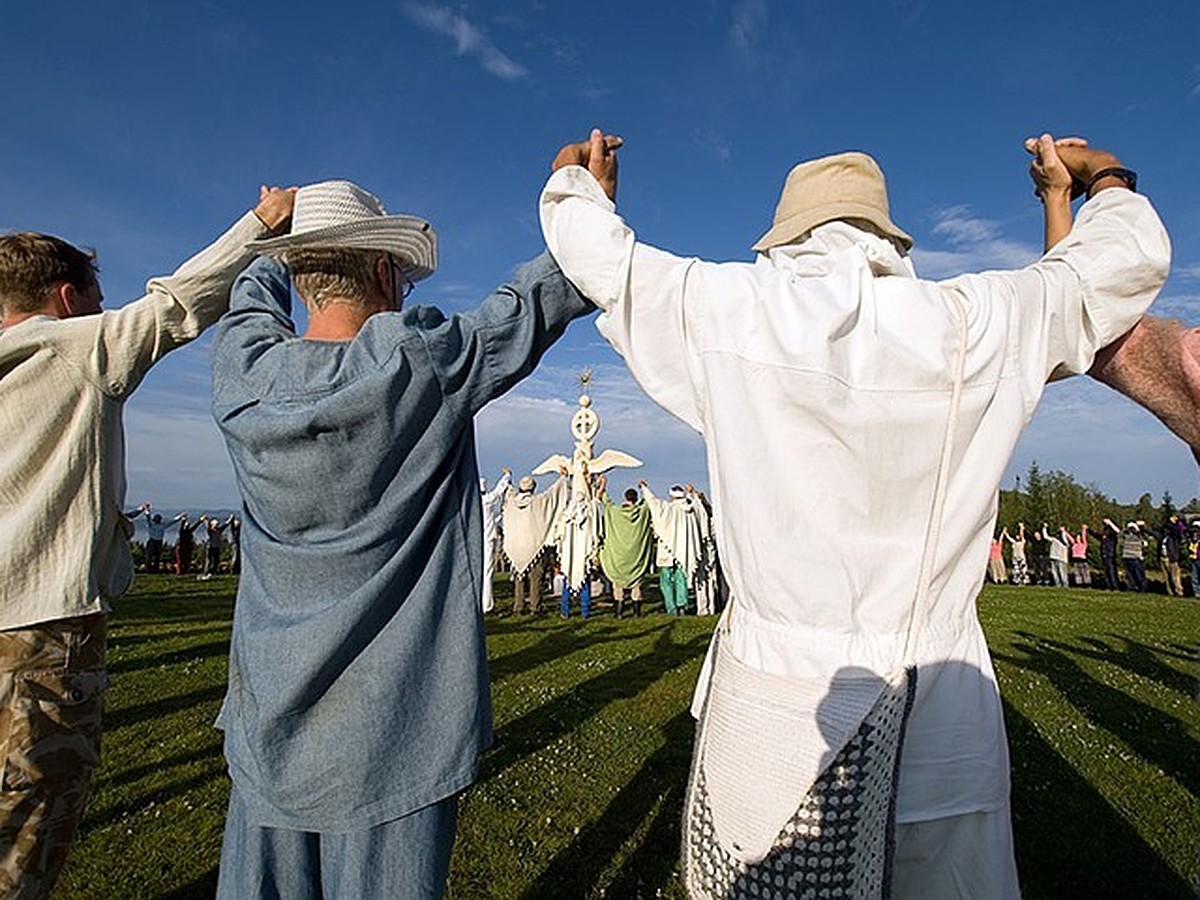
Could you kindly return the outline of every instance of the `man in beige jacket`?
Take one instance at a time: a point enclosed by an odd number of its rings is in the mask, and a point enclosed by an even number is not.
[[[46,897],[53,887],[84,809],[92,770],[98,762],[104,689],[106,599],[122,594],[132,581],[131,525],[122,512],[125,496],[123,405],[152,365],[166,353],[196,337],[226,310],[231,282],[252,257],[246,242],[283,228],[291,216],[292,191],[263,188],[257,206],[210,246],[167,277],[149,281],[146,296],[117,310],[104,311],[94,258],[56,237],[33,233],[0,235],[0,440],[6,450],[0,460],[0,732],[9,736],[0,784],[0,897]]]

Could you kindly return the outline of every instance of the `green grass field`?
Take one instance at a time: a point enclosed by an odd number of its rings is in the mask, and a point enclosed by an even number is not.
[[[680,811],[694,729],[686,709],[714,620],[653,615],[619,621],[607,615],[566,622],[544,609],[540,618],[489,617],[488,627],[497,739],[462,807],[449,894],[457,898],[683,897],[677,866]],[[1200,602],[1162,597],[1032,588],[987,588],[979,604],[1003,692],[1012,757],[1014,824],[1025,898],[1194,898],[1200,838],[1200,706],[1197,702]],[[234,582],[228,576],[205,582],[142,575],[132,593],[116,604],[110,627],[110,673],[103,756],[86,819],[55,896],[59,898],[199,898],[213,895],[227,787],[219,733],[211,727],[223,693]],[[508,585],[497,583],[498,606],[504,610]]]

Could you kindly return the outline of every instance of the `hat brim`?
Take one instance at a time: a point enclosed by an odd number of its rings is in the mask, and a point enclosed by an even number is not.
[[[294,234],[289,234],[248,242],[247,248],[263,255],[278,256],[292,250],[309,249],[353,249],[379,251],[397,256],[405,262],[405,274],[414,282],[426,278],[437,269],[437,235],[430,223],[414,216],[387,216],[370,218]]]
[[[900,243],[907,252],[914,244],[912,237],[893,223],[890,219],[875,207],[848,202],[826,204],[818,209],[805,211],[775,224],[750,248],[760,253],[775,247],[791,243],[818,226],[834,220],[857,219],[868,221],[884,234]]]

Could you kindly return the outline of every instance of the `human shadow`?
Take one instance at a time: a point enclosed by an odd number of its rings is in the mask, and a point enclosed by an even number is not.
[[[204,767],[203,771],[185,778],[179,778],[154,789],[138,794],[127,801],[110,807],[101,812],[87,815],[82,825],[81,834],[103,829],[150,807],[168,802],[190,791],[207,787],[214,782],[227,777],[223,758],[219,753],[202,760]]]
[[[1048,641],[1024,632],[1017,632],[1025,641],[1014,641],[1012,647],[1024,656],[996,653],[993,657],[1016,667],[1039,673],[1047,678],[1086,719],[1120,739],[1143,759],[1163,770],[1194,796],[1200,799],[1200,748],[1185,722],[1098,680],[1086,672],[1072,656],[1076,653],[1109,661],[1137,674],[1153,671],[1154,675],[1144,675],[1183,692],[1183,679],[1176,670],[1150,667],[1137,651],[1097,654],[1094,647],[1083,649],[1057,641]]]
[[[151,703],[145,703],[104,713],[103,726],[106,733],[150,719],[157,719],[184,710],[191,709],[203,703],[215,703],[224,698],[226,686],[223,680],[222,683],[197,690],[164,698]]]
[[[207,764],[215,760],[223,763],[223,734],[214,727],[209,729],[201,744],[183,752],[151,760],[142,765],[119,769],[109,776],[97,779],[97,786],[103,788],[113,787],[135,783],[147,776],[200,762]]]
[[[570,627],[559,627],[545,633],[538,641],[503,656],[495,657],[489,661],[490,680],[495,683],[563,657],[579,650],[606,644],[624,644],[642,637],[612,628],[606,628],[588,633],[582,633]],[[661,632],[670,628],[669,621],[649,627],[645,633]]]
[[[162,895],[160,900],[211,900],[216,894],[218,878],[218,868],[215,866],[188,884]]]
[[[688,711],[682,711],[662,726],[663,743],[644,763],[630,781],[615,795],[600,817],[582,829],[570,844],[556,855],[547,869],[521,895],[524,900],[560,900],[565,897],[586,897],[610,862],[639,830],[645,831],[606,890],[606,896],[625,898],[652,896],[675,877],[681,834],[681,816],[695,725]]]
[[[1003,705],[1011,752],[1013,829],[1019,870],[1023,873],[1022,886],[1024,900],[1058,900],[1077,897],[1092,900],[1127,900],[1132,897],[1183,900],[1194,896],[1188,884],[1174,872],[1116,809],[1065,759],[1041,735],[1033,722],[1007,702]]]
[[[1095,786],[1039,734],[1035,725],[1009,703],[1002,704],[1010,741],[1013,778],[1011,793],[1016,854],[1026,900],[1072,897],[1107,898],[1151,897],[1168,899],[1191,897],[1189,886]],[[664,742],[597,818],[552,859],[548,867],[521,896],[524,900],[594,896],[604,870],[632,839],[638,841],[603,894],[615,897],[650,896],[674,884],[692,729],[687,713],[680,713],[663,725]],[[974,668],[955,664],[920,667],[927,689],[940,682],[949,690],[994,691],[989,680]],[[926,734],[926,755],[938,745],[930,745]]]
[[[1151,646],[1124,636],[1109,634],[1108,638],[1112,643],[1097,637],[1081,637],[1081,641],[1086,647],[1077,647],[1064,642],[1042,638],[1041,643],[1066,652],[1119,665],[1130,673],[1149,679],[1187,696],[1196,689],[1196,672],[1185,673],[1164,661],[1166,657],[1196,665],[1198,648],[1194,647],[1188,652],[1179,652]],[[1032,637],[1022,632],[1017,632],[1024,637]]]
[[[672,641],[670,627],[664,627],[651,650],[584,681],[550,701],[507,723],[495,732],[495,747],[483,760],[480,780],[490,779],[523,758],[552,744],[558,737],[571,732],[614,701],[634,697],[656,682],[667,672],[703,654],[709,642],[709,636],[706,632],[682,643]]]
[[[107,664],[109,674],[129,673],[145,669],[184,664],[200,659],[208,659],[216,657],[228,657],[229,641],[227,637],[223,640],[190,645],[171,652],[112,661]]]

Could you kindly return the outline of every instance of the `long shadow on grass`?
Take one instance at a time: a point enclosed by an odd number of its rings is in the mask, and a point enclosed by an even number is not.
[[[1109,635],[1110,643],[1099,638],[1085,637],[1080,639],[1087,649],[1042,637],[1040,642],[1065,652],[1107,662],[1120,666],[1131,673],[1151,680],[1189,697],[1195,690],[1195,671],[1183,672],[1166,662],[1165,657],[1195,664],[1197,651],[1194,647],[1188,652],[1182,653],[1145,644],[1120,635]],[[1032,637],[1024,633],[1017,632],[1024,637]]]
[[[174,625],[169,629],[160,628],[153,631],[141,633],[131,633],[134,627],[126,623],[110,623],[108,642],[110,656],[117,649],[123,650],[146,644],[159,644],[170,641],[221,638],[228,644],[231,627],[229,623],[213,623],[211,619],[194,626],[181,627]]]
[[[113,825],[129,816],[145,810],[154,805],[164,804],[192,790],[206,788],[212,783],[226,778],[227,774],[223,758],[217,755],[208,759],[200,759],[198,754],[198,761],[203,762],[203,770],[197,774],[170,782],[132,798],[128,802],[115,805],[101,813],[86,815],[81,827],[81,835],[86,835]]]
[[[147,669],[188,663],[197,660],[203,661],[215,657],[227,657],[229,649],[229,639],[190,645],[170,652],[155,654],[109,662],[108,667],[109,674],[125,673]]]
[[[645,831],[604,893],[608,896],[622,898],[653,896],[674,878],[681,839],[681,818],[695,725],[688,711],[681,712],[662,726],[663,745],[647,759],[638,773],[620,790],[597,820],[584,828],[569,846],[556,855],[542,875],[522,894],[523,900],[557,900],[564,897],[588,897],[608,864],[640,829]]]
[[[162,900],[211,900],[216,894],[218,874],[218,869],[215,867],[191,883],[162,896]]]
[[[613,629],[607,632],[597,632],[583,636],[571,629],[555,628],[535,643],[505,655],[489,660],[490,679],[495,683],[525,671],[535,669],[545,664],[586,648],[609,643],[624,644],[639,637]],[[502,627],[494,626],[488,629],[491,634],[505,633]],[[670,627],[664,624],[649,630],[660,630]],[[513,628],[513,632],[525,629]]]
[[[97,788],[105,790],[136,782],[149,775],[202,761],[206,762],[211,759],[223,761],[223,735],[214,728],[209,730],[211,737],[201,738],[199,743],[184,752],[148,761],[144,765],[125,767],[113,771],[111,776],[98,778],[96,782]]]
[[[1005,720],[1010,742],[1013,769],[1012,794],[1014,837],[1024,900],[1056,900],[1079,897],[1094,900],[1127,900],[1134,897],[1184,900],[1193,896],[1189,887],[1087,780],[1042,738],[1031,721],[1005,701]]]
[[[522,758],[551,744],[560,736],[571,732],[615,700],[634,697],[656,682],[669,671],[703,654],[708,646],[709,634],[701,634],[684,643],[672,642],[670,624],[663,627],[653,649],[583,682],[561,695],[498,729],[495,736],[495,749],[486,756],[482,764],[481,780],[492,778]]]
[[[164,698],[152,703],[146,703],[110,712],[106,711],[103,720],[103,726],[106,733],[150,719],[155,719],[205,703],[220,701],[225,695],[226,685],[222,683],[202,689]],[[212,715],[216,716],[216,708]]]
[[[1132,748],[1141,758],[1162,769],[1195,797],[1200,797],[1200,750],[1184,722],[1097,680],[1083,670],[1070,654],[1097,655],[1066,644],[1041,639],[1031,634],[1018,632],[1027,642],[1013,642],[1013,648],[1025,654],[1025,658],[994,653],[994,658],[1046,676],[1069,702],[1090,721],[1113,734]],[[1131,669],[1130,655],[1114,651],[1099,657]]]

